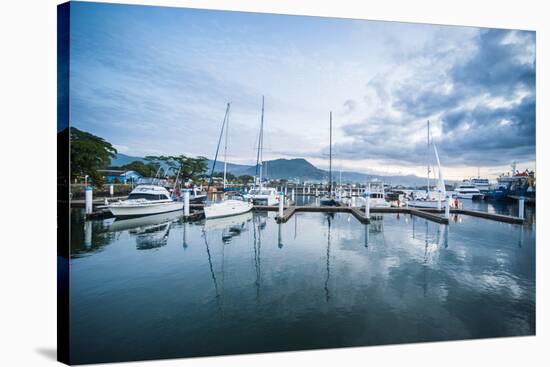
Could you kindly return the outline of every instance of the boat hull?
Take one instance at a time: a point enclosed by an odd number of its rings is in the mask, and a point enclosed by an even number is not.
[[[482,200],[484,197],[484,195],[479,193],[459,193],[461,194],[457,194],[453,195],[455,198],[471,200]]]
[[[434,200],[411,200],[407,201],[407,206],[411,207],[420,208],[428,208],[437,209],[438,207],[438,202]],[[443,200],[440,202],[441,208],[445,208],[445,201]]]
[[[270,197],[272,196],[266,197],[258,197],[252,196],[251,198],[253,202],[253,204],[258,205],[266,205],[270,206],[277,205],[279,201],[277,197]]]
[[[117,205],[112,205],[108,206],[109,211],[116,217],[121,218],[125,218],[143,216],[152,215],[176,211],[183,209],[183,202],[174,201],[172,202],[146,203],[139,205],[123,205],[125,204]]]
[[[323,206],[337,206],[338,204],[336,200],[331,198],[322,198],[324,199],[320,199],[320,205]]]
[[[204,209],[205,218],[208,219],[225,217],[232,216],[248,212],[252,209],[253,205],[249,202],[234,200],[227,200],[225,201],[205,206]]]

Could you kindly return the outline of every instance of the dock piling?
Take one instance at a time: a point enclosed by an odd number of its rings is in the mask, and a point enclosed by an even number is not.
[[[525,208],[525,199],[524,197],[520,197],[518,201],[518,206],[519,204],[518,211],[518,217],[522,219],[525,219],[524,206]]]
[[[91,214],[93,211],[93,188],[90,186],[86,186],[85,191],[85,213],[87,214]]]
[[[278,214],[279,218],[281,218],[283,217],[284,207],[284,193],[281,191],[279,194],[279,203]]]
[[[365,209],[365,216],[370,219],[370,190],[365,192],[365,202],[366,200]]]
[[[184,202],[184,217],[189,217],[190,213],[190,191],[189,189],[185,189],[183,190]]]
[[[441,209],[441,192],[442,191],[438,190],[437,201],[437,207],[438,211],[441,211],[442,207]]]
[[[450,208],[449,201],[450,199],[448,195],[446,195],[445,208],[445,218],[449,219],[450,215]]]
[[[109,189],[109,193],[112,198],[114,195],[114,185],[112,184],[110,184]]]

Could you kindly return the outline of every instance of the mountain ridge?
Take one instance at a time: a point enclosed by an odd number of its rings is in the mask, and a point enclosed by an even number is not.
[[[264,162],[263,171],[263,175],[272,179],[280,179],[304,181],[317,182],[328,181],[329,177],[329,172],[315,166],[304,158],[280,158]],[[342,182],[362,183],[372,180],[378,180],[395,185],[412,186],[421,186],[425,183],[425,179],[414,175],[391,175],[369,174],[351,171],[341,171]],[[256,172],[256,165],[248,165],[238,164],[227,162],[227,171],[236,176],[247,175],[254,176]],[[111,166],[122,166],[136,160],[145,162],[144,157],[130,156],[122,153],[118,153],[116,158],[111,161]],[[333,171],[333,181],[340,182],[340,171]],[[223,170],[223,162],[216,162],[216,172]],[[213,164],[213,160],[208,160],[208,171],[210,172]]]

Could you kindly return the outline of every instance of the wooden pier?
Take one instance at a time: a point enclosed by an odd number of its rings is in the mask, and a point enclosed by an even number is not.
[[[277,216],[275,220],[279,223],[286,223],[295,213],[302,212],[339,213],[348,213],[352,215],[361,223],[366,224],[370,223],[370,218],[366,216],[364,208],[339,206],[302,206],[290,205],[285,207],[281,217]],[[450,220],[444,216],[445,210],[403,207],[374,207],[370,209],[370,214],[386,214],[397,213],[414,215],[441,224],[448,224]],[[450,214],[461,214],[501,222],[517,224],[522,224],[526,221],[520,217],[463,209],[450,209]],[[184,218],[185,221],[194,221],[204,219],[204,204],[190,204],[190,215]],[[110,212],[99,207],[98,210],[86,215],[86,219],[104,219],[112,217]],[[254,205],[252,211],[278,211],[280,207],[276,206]]]

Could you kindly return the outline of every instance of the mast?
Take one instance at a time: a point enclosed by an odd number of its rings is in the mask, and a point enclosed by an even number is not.
[[[264,117],[264,97],[262,94],[262,104],[261,119],[261,123],[260,142],[261,142],[259,154],[260,158],[260,189],[262,189],[263,183],[262,184],[263,158],[263,137]]]
[[[263,158],[263,135],[264,113],[264,96],[262,96],[262,103],[261,120],[259,136],[258,141],[257,155],[256,172],[256,177],[259,181],[260,188],[261,190],[262,184],[262,180]],[[255,180],[254,186],[256,185],[256,181]]]
[[[428,166],[427,168],[428,170],[428,185],[426,188],[426,193],[428,193],[429,195],[430,189],[430,157],[429,159],[430,153],[430,120],[428,120],[428,141],[426,153],[426,162]]]
[[[332,111],[330,111],[330,125],[329,144],[329,197],[332,197]]]
[[[228,103],[227,112],[226,124],[225,137],[224,158],[224,167],[223,180],[223,184],[224,192],[226,188],[227,164],[227,153],[228,141],[229,121],[229,105]]]

